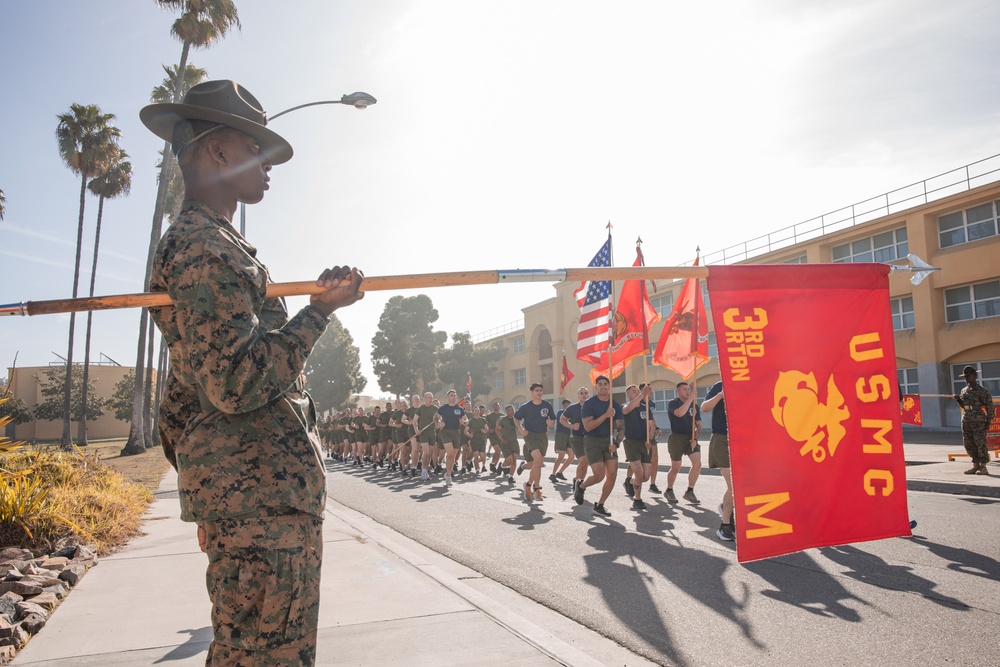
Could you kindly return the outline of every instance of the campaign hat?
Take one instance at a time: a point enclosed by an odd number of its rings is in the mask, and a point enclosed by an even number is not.
[[[262,154],[266,156],[271,164],[281,164],[292,158],[293,150],[289,143],[278,134],[266,128],[267,115],[259,101],[244,87],[232,80],[212,80],[193,86],[184,97],[181,103],[155,103],[142,108],[139,115],[143,124],[156,135],[168,142],[172,141],[174,128],[177,122],[184,120],[199,120],[218,123],[245,133],[255,138],[259,144]]]

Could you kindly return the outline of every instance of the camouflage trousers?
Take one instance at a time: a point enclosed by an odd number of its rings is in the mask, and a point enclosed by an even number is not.
[[[989,456],[986,444],[986,438],[988,425],[984,420],[983,422],[962,420],[963,439],[965,448],[974,463],[978,463],[985,464],[989,462]]]
[[[212,609],[213,640],[205,664],[213,667],[290,666],[311,665],[315,664],[322,552],[322,519],[295,510],[263,508],[257,515],[238,517],[205,524],[209,562],[206,578]]]

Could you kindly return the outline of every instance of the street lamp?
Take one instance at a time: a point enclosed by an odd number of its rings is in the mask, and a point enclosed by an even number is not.
[[[271,116],[268,120],[272,121],[277,118],[293,111],[311,106],[337,104],[353,106],[358,109],[364,109],[377,103],[376,98],[369,94],[364,92],[354,92],[354,93],[342,95],[341,100],[331,100],[311,102],[299,105],[286,109]],[[246,208],[245,204],[241,202],[240,209],[240,235],[245,237],[246,229]]]

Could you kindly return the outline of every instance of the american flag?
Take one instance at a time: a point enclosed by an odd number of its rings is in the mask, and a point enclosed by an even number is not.
[[[581,312],[578,328],[577,358],[592,365],[600,361],[600,354],[609,348],[609,326],[611,281],[585,281],[575,293]],[[611,240],[610,236],[588,265],[590,267],[611,267]]]

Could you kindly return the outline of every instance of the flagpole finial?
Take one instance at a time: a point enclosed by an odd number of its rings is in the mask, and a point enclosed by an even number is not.
[[[636,243],[637,247],[642,245],[643,242],[640,235],[640,237],[637,237],[637,239]]]
[[[610,220],[609,220],[606,226],[607,229],[609,230],[613,229],[613,226]]]

